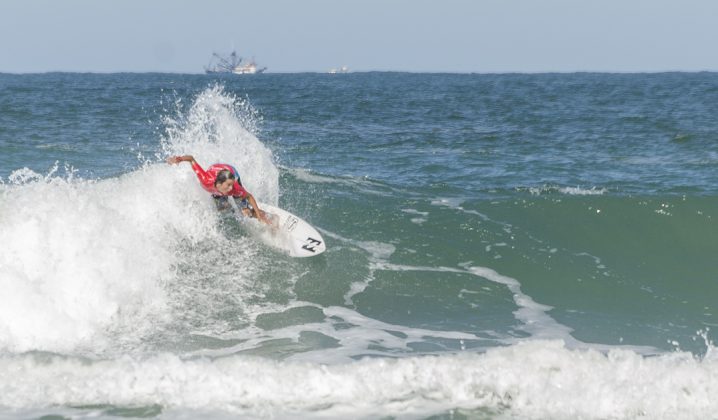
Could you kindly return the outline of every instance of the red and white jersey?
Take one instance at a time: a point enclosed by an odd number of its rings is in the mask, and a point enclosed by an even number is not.
[[[239,183],[239,175],[233,166],[226,164],[216,164],[212,165],[205,171],[200,165],[193,161],[192,167],[204,189],[216,196],[234,196],[242,198],[247,198],[248,193]],[[222,193],[215,188],[214,183],[219,173],[224,170],[229,170],[235,175],[235,181],[232,190],[226,194]]]

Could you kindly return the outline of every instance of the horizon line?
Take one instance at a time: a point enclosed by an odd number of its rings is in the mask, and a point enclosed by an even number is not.
[[[515,75],[519,74],[526,75],[557,74],[655,74],[678,73],[717,73],[718,69],[705,69],[703,70],[556,70],[534,71],[459,71],[445,70],[425,71],[403,70],[353,70],[343,73],[332,73],[328,71],[308,70],[264,72],[256,74],[247,74],[219,73],[209,74],[201,72],[160,71],[156,70],[138,71],[115,70],[109,71],[100,71],[90,70],[86,71],[70,70],[31,71],[23,72],[6,71],[0,70],[1,75],[32,75],[55,74],[86,74],[101,75],[124,74],[163,74],[196,76],[245,77],[259,76],[269,74],[324,74],[338,76],[353,74],[374,73],[426,74],[484,75]]]

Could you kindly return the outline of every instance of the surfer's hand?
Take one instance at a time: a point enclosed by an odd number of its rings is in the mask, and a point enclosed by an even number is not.
[[[272,222],[267,216],[265,212],[261,210],[260,210],[256,212],[256,214],[258,219],[269,226],[275,227],[274,226]]]
[[[257,212],[257,218],[264,223],[268,225],[270,225],[271,224],[269,220],[266,217],[266,216],[263,211],[262,212],[261,210]]]
[[[186,161],[191,162],[195,161],[192,155],[186,155],[184,156],[172,156],[167,158],[166,161],[169,164],[177,164]]]

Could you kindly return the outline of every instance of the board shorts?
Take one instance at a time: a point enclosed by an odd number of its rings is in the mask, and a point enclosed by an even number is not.
[[[226,196],[212,195],[218,210],[222,211],[231,209],[232,207],[231,203],[229,202],[230,196]],[[247,198],[241,199],[236,198],[234,197],[230,197],[235,200],[235,202],[239,208],[239,209],[250,208]]]

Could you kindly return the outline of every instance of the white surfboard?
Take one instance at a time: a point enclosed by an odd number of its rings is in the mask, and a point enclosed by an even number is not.
[[[272,228],[264,226],[260,235],[264,241],[271,245],[282,249],[288,252],[291,257],[309,257],[321,254],[327,249],[324,240],[317,230],[304,220],[283,209],[264,203],[259,202],[258,204],[261,210],[269,214],[273,224]]]

